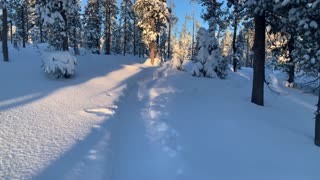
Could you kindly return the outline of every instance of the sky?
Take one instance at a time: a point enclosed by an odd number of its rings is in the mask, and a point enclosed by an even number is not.
[[[173,10],[175,14],[178,18],[179,20],[178,22],[176,31],[179,32],[181,32],[180,31],[186,15],[192,15],[193,10],[193,6],[190,2],[190,0],[171,0],[167,0],[169,7],[170,1],[171,1],[175,4],[175,8]],[[201,18],[202,8],[199,4],[195,3],[194,2],[195,16],[195,20],[199,21],[202,25],[202,26],[207,27],[207,23],[202,20]],[[191,20],[190,23],[187,25],[191,33],[192,31],[192,27]],[[82,0],[82,7],[84,8],[87,2],[87,0]],[[117,0],[119,5],[122,1],[123,0]]]

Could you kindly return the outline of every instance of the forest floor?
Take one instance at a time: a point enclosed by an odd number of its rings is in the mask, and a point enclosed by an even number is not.
[[[320,149],[313,145],[315,105],[318,97],[282,85],[282,76],[279,72],[270,78],[271,88],[281,94],[278,95],[265,86],[265,107],[260,107],[250,103],[252,80],[252,69],[246,67],[235,73],[230,71],[226,80],[199,78],[193,77],[188,73],[171,69],[167,63],[162,66],[154,67],[143,64],[144,60],[134,57],[94,55],[88,53],[78,57],[78,64],[75,76],[70,79],[54,79],[46,76],[41,67],[41,59],[34,46],[19,51],[13,50],[9,63],[0,62],[0,179],[93,179],[116,180],[170,180],[253,179],[277,179],[318,180],[320,176],[319,166],[320,158]]]

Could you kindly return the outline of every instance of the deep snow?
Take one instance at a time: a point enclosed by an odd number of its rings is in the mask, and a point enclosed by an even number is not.
[[[79,57],[75,76],[71,79],[51,79],[40,69],[41,61],[35,49],[30,47],[13,53],[9,63],[0,62],[0,179],[99,179],[122,180],[176,180],[246,179],[291,179],[319,179],[320,149],[313,145],[314,121],[314,114],[317,97],[283,86],[276,76],[271,77],[272,87],[282,92],[280,96],[273,93],[266,87],[265,93],[266,107],[256,106],[250,102],[252,78],[252,69],[245,68],[236,73],[230,72],[227,80],[196,78],[187,73],[170,69],[168,65],[153,67],[141,63],[141,59],[133,57],[94,55],[88,54]]]

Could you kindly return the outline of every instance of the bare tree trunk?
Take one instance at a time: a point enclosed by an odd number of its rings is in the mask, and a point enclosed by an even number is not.
[[[315,145],[320,146],[320,88],[319,90],[318,102],[317,107],[316,117],[315,124],[315,141],[314,139]]]
[[[170,59],[171,57],[171,34],[172,24],[171,23],[173,22],[169,22],[168,35],[168,45],[167,54],[167,58]]]
[[[105,25],[106,29],[105,34],[106,38],[105,47],[105,54],[110,55],[111,53],[111,11],[110,6],[109,4],[105,5],[107,6],[106,9],[107,7],[106,14],[106,23]]]
[[[249,67],[249,61],[250,63],[249,58],[249,45],[250,47],[249,40],[249,34],[247,31],[247,37],[246,41],[247,39],[246,52],[246,67]]]
[[[8,46],[8,32],[7,15],[7,9],[6,7],[2,9],[2,22],[3,26],[2,31],[2,44],[3,58],[5,62],[8,62],[9,61]]]
[[[137,31],[136,24],[136,16],[134,13],[133,18],[133,53],[135,57],[137,53],[136,52],[136,47],[137,49],[136,44],[136,29]],[[135,5],[136,1],[136,0],[133,1]]]
[[[236,43],[237,27],[237,16],[235,13],[234,21],[234,25],[233,40],[232,44],[233,48],[233,71],[236,72],[238,67],[237,66],[237,56],[236,58],[237,50]]]
[[[67,21],[66,12],[63,10],[61,13],[61,15],[64,20],[64,27],[65,25],[64,30],[65,34],[63,38],[62,50],[64,51],[68,51],[68,36],[67,27],[66,27],[68,22]]]
[[[124,22],[124,32],[123,47],[123,54],[125,57],[126,53],[127,39],[127,21],[126,23],[127,19],[125,17]]]
[[[252,95],[251,100],[252,103],[262,106],[264,105],[264,91],[265,71],[265,14],[261,15],[254,15],[255,27],[254,52],[253,79]]]
[[[295,69],[295,66],[293,58],[292,53],[294,49],[294,37],[291,35],[290,39],[288,43],[289,57],[290,58],[289,62],[289,66],[288,73],[289,77],[288,81],[289,83],[293,83],[294,81],[295,71],[294,73]]]
[[[26,46],[26,30],[25,23],[26,25],[25,20],[25,10],[24,3],[21,7],[21,13],[22,11],[21,16],[21,18],[22,22],[21,20],[22,26],[22,47],[25,48]]]

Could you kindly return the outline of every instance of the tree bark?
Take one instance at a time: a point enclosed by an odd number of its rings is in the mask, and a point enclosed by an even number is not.
[[[68,47],[68,38],[67,23],[68,25],[66,13],[64,10],[61,12],[62,17],[64,20],[64,34],[65,32],[63,39],[62,49],[63,51],[67,51],[69,50]]]
[[[9,61],[8,46],[8,32],[7,15],[7,8],[3,8],[2,11],[2,25],[3,23],[2,32],[2,44],[3,58],[5,62],[8,62]]]
[[[171,23],[173,22],[169,22],[168,35],[168,45],[167,54],[167,58],[170,59],[171,57],[171,32],[172,24]]]
[[[295,69],[295,66],[293,58],[292,53],[294,49],[294,37],[291,35],[290,39],[288,43],[289,56],[290,60],[289,61],[288,74],[289,76],[288,81],[289,83],[293,83],[294,81],[295,71],[294,73]]]
[[[25,23],[26,25],[25,20],[25,8],[23,4],[21,7],[21,13],[22,11],[21,15],[21,19],[22,27],[21,26],[22,30],[22,47],[25,48],[26,46],[26,30]]]
[[[127,20],[125,17],[124,22],[124,32],[123,47],[123,54],[125,57],[126,53],[127,39]]]
[[[256,15],[254,16],[255,26],[255,30],[254,49],[254,53],[253,74],[253,82],[252,93],[251,102],[258,105],[263,106],[264,104],[264,91],[265,71],[265,14],[261,15]]]
[[[105,25],[106,29],[105,34],[106,38],[105,47],[105,54],[110,55],[111,53],[111,10],[110,6],[112,5],[108,4],[106,6],[107,11],[106,9],[106,23]]]
[[[237,15],[235,15],[234,20],[234,27],[233,40],[232,44],[233,48],[233,69],[235,73],[237,70],[237,59],[236,55],[237,51],[236,43],[237,27]]]
[[[136,16],[134,13],[133,18],[133,53],[135,57],[137,53],[136,52],[137,47],[136,46],[136,29],[137,31],[136,24]],[[134,0],[133,3],[134,5],[136,2],[136,0]]]
[[[319,91],[318,101],[317,108],[316,116],[315,125],[315,141],[314,139],[315,145],[316,145],[320,147],[320,88]]]

